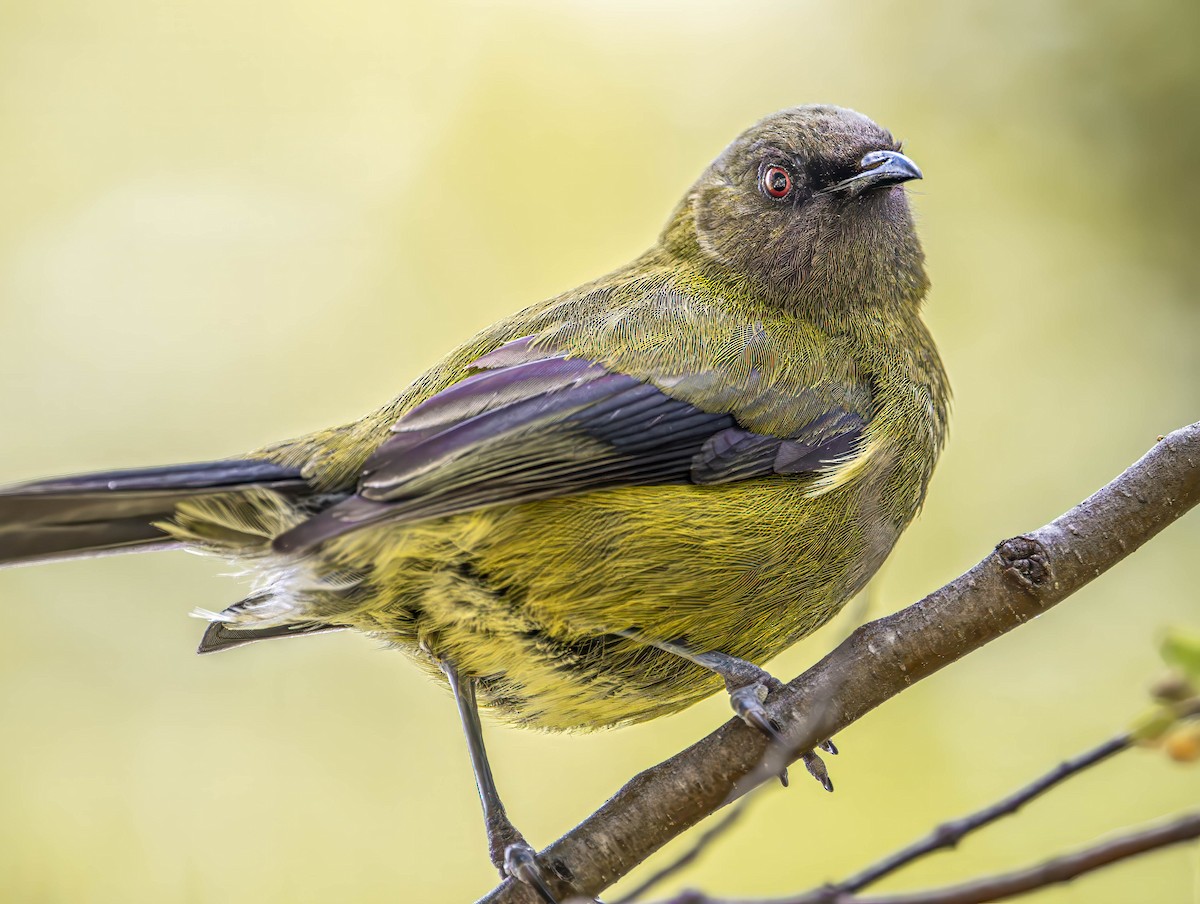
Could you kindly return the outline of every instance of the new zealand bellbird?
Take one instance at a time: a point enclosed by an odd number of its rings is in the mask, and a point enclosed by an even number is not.
[[[0,491],[0,564],[180,545],[226,557],[258,576],[252,594],[210,618],[200,653],[263,639],[354,628],[407,653],[454,689],[476,769],[494,862],[542,888],[530,850],[504,815],[483,751],[475,700],[510,722],[550,729],[611,727],[677,711],[726,685],[741,716],[769,732],[760,701],[774,681],[757,666],[829,620],[872,577],[920,506],[945,436],[949,392],[942,364],[919,312],[928,283],[903,184],[922,175],[887,132],[859,113],[831,106],[804,106],[770,115],[737,138],[688,190],[649,251],[607,276],[527,308],[475,335],[386,405],[362,419],[218,462],[94,474],[25,484]]]

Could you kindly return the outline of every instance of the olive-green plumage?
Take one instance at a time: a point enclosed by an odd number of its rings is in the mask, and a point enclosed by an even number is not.
[[[337,624],[367,632],[411,654],[435,676],[442,658],[476,681],[482,702],[508,720],[551,729],[585,729],[639,720],[678,710],[722,687],[720,679],[655,642],[762,663],[832,617],[871,578],[921,504],[945,435],[949,388],[935,348],[918,312],[928,285],[902,182],[916,176],[888,133],[856,113],[832,107],[801,107],[766,118],[737,139],[689,189],[657,243],[636,261],[596,281],[526,309],[476,335],[386,406],[357,422],[268,447],[249,457],[301,470],[304,490],[253,485],[183,495],[160,524],[174,539],[242,561],[260,577],[256,593],[221,616],[230,631]],[[444,456],[415,461],[406,444],[517,402],[541,405],[602,384],[570,373],[555,383],[472,396],[466,378],[537,370],[549,358],[558,372],[592,361],[596,372],[633,378],[667,406],[680,402],[680,425],[728,415],[714,430],[739,447],[728,455],[711,440],[696,446],[690,472],[646,465],[655,450],[627,454],[610,432],[635,406],[622,406],[604,428],[581,432],[570,414],[543,413],[454,445]],[[820,449],[833,450],[816,465],[747,464],[736,452],[763,442],[810,463]],[[634,421],[631,434],[653,438],[661,420]],[[465,397],[437,395],[460,383]]]

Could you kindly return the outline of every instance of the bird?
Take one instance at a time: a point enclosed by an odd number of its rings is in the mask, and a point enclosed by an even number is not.
[[[563,731],[619,726],[672,713],[724,688],[743,720],[772,735],[763,700],[779,685],[762,664],[830,619],[869,582],[920,508],[946,436],[950,397],[947,375],[921,313],[929,282],[905,187],[923,174],[888,131],[858,112],[832,105],[804,105],[769,114],[738,136],[689,187],[649,250],[605,276],[521,310],[469,338],[390,401],[360,419],[219,461],[93,473],[0,488],[0,566],[178,546],[231,560],[253,580],[248,595],[207,618],[199,653],[217,652],[264,640],[354,629],[408,655],[452,692],[465,730],[494,866],[531,885],[544,901],[557,901],[532,848],[506,815],[482,742],[481,707],[506,723]]]

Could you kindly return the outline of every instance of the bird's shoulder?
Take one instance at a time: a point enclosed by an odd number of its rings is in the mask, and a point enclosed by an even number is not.
[[[496,344],[531,335],[533,348],[596,362],[608,370],[640,379],[670,396],[707,411],[731,414],[741,426],[767,435],[787,436],[809,424],[818,413],[838,407],[865,416],[870,415],[872,383],[846,334],[816,320],[760,300],[747,286],[718,282],[698,272],[680,266],[644,266],[598,282],[525,311],[503,324],[490,341]]]

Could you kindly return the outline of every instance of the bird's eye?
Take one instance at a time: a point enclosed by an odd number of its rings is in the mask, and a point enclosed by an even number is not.
[[[793,185],[791,174],[783,166],[773,165],[764,170],[761,180],[762,189],[768,197],[778,200],[787,197],[791,192]]]

